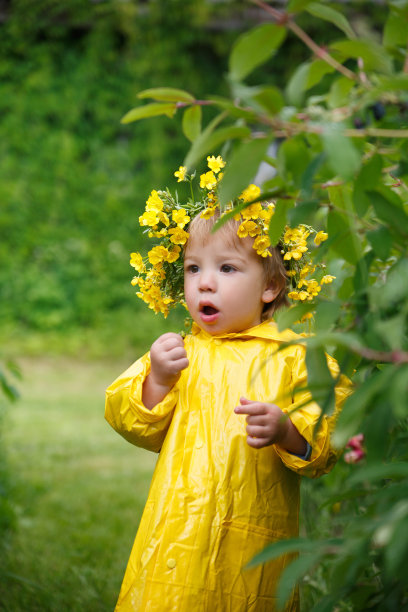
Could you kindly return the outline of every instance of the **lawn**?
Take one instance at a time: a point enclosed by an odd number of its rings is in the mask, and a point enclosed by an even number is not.
[[[121,363],[82,362],[78,360],[39,358],[20,361],[24,376],[21,399],[9,410],[5,435],[10,466],[14,482],[13,500],[17,511],[17,530],[8,547],[6,558],[0,559],[0,609],[9,612],[94,612],[111,611],[114,606],[134,536],[140,519],[157,455],[132,446],[117,435],[104,420],[104,389],[129,364]]]

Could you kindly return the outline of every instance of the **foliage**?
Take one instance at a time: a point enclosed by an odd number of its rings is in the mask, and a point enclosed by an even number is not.
[[[4,554],[4,549],[15,523],[15,513],[10,498],[10,494],[12,490],[12,485],[8,465],[8,459],[3,438],[3,420],[6,410],[7,404],[16,400],[19,394],[14,382],[20,378],[20,371],[17,365],[13,362],[9,360],[4,363],[0,362],[0,556]]]
[[[27,335],[47,338],[59,333],[68,344],[73,331],[95,329],[102,336],[106,331],[108,313],[117,313],[109,319],[124,335],[128,333],[130,313],[140,315],[128,274],[128,252],[143,239],[138,222],[152,179],[159,183],[173,171],[174,160],[182,157],[184,143],[175,126],[166,118],[141,125],[136,131],[119,122],[127,108],[133,103],[138,89],[149,87],[156,78],[163,79],[167,86],[188,84],[201,92],[208,88],[221,92],[224,87],[220,76],[225,68],[223,51],[230,35],[219,31],[208,37],[207,24],[219,13],[196,2],[173,0],[174,11],[163,11],[157,3],[107,1],[102,3],[50,0],[16,0],[5,12],[5,19],[0,26],[0,230],[0,334],[11,349],[17,339],[21,345]],[[206,69],[200,76],[196,68],[206,57]]]
[[[330,511],[332,521],[312,526],[300,540],[280,542],[264,551],[256,563],[296,549],[304,553],[286,571],[280,581],[279,595],[282,605],[297,579],[307,581],[308,610],[398,610],[407,606],[406,566],[408,559],[408,494],[407,417],[408,346],[407,329],[408,307],[408,206],[407,202],[408,156],[408,1],[390,0],[379,32],[366,28],[361,34],[348,19],[343,4],[291,0],[284,11],[258,0],[253,0],[271,21],[240,35],[230,52],[228,80],[231,96],[190,97],[173,95],[171,100],[163,100],[163,90],[151,92],[152,106],[139,106],[127,116],[127,120],[151,115],[184,113],[185,134],[193,142],[183,164],[190,168],[207,154],[219,152],[228,159],[221,196],[222,204],[238,196],[242,186],[255,179],[251,157],[255,141],[267,141],[270,153],[262,158],[272,171],[263,184],[264,191],[275,196],[277,216],[282,224],[309,223],[328,232],[329,238],[319,252],[329,263],[329,272],[337,277],[328,300],[320,298],[314,312],[314,335],[307,343],[309,387],[321,406],[328,410],[334,382],[327,371],[324,349],[335,355],[344,374],[354,374],[355,392],[347,401],[336,428],[335,441],[341,448],[354,435],[363,433],[366,457],[358,463],[347,465],[343,460],[334,475],[315,485],[316,498]],[[284,87],[255,81],[257,67],[286,52],[285,45],[295,35],[304,45],[303,57]],[[305,12],[329,25],[324,46],[319,44],[299,25]],[[284,312],[277,322],[282,327],[292,324],[313,307],[302,304]],[[209,104],[219,112],[202,130],[198,109]],[[277,155],[273,156],[273,145],[277,143]]]

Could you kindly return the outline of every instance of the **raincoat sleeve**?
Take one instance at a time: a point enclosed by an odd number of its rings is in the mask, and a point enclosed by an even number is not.
[[[344,376],[340,377],[335,389],[335,409],[332,415],[324,415],[318,428],[316,429],[321,413],[320,407],[311,398],[310,392],[300,390],[307,385],[307,373],[305,359],[305,347],[297,347],[297,353],[293,364],[292,377],[292,403],[281,409],[290,414],[290,419],[300,433],[311,446],[312,451],[308,459],[304,459],[292,454],[276,445],[275,450],[285,465],[292,470],[302,475],[314,478],[330,471],[336,462],[341,451],[333,447],[331,443],[331,435],[339,412],[345,400],[352,391],[351,381]],[[336,361],[327,354],[328,367],[334,379],[339,373],[339,367]]]
[[[177,384],[173,387],[163,400],[151,410],[145,407],[142,401],[142,391],[143,383],[150,371],[150,356],[148,352],[137,361],[111,384],[106,391],[105,418],[112,427],[130,443],[152,451],[159,452],[161,448],[172,418],[178,395]]]

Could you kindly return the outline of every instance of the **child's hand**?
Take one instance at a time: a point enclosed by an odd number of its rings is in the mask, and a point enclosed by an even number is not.
[[[246,420],[247,424],[246,431],[248,435],[247,440],[248,445],[257,449],[274,444],[278,444],[290,452],[301,455],[306,452],[306,443],[303,437],[299,433],[287,415],[275,404],[254,401],[241,397],[240,404],[234,410],[236,414],[247,414]]]
[[[175,333],[166,333],[158,338],[153,344],[150,351],[151,366],[151,370],[143,384],[142,399],[144,406],[150,410],[156,405],[161,402],[179,378],[182,370],[188,367],[189,363],[184,346],[184,342],[181,336]]]
[[[170,388],[177,382],[183,369],[187,368],[189,364],[182,337],[178,334],[169,332],[162,335],[154,342],[150,349],[151,367],[151,378],[157,385]]]

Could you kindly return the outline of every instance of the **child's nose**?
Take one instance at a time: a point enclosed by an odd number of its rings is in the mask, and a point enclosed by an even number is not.
[[[202,291],[215,291],[216,285],[215,275],[210,271],[202,271],[200,275],[199,284],[199,290]]]

